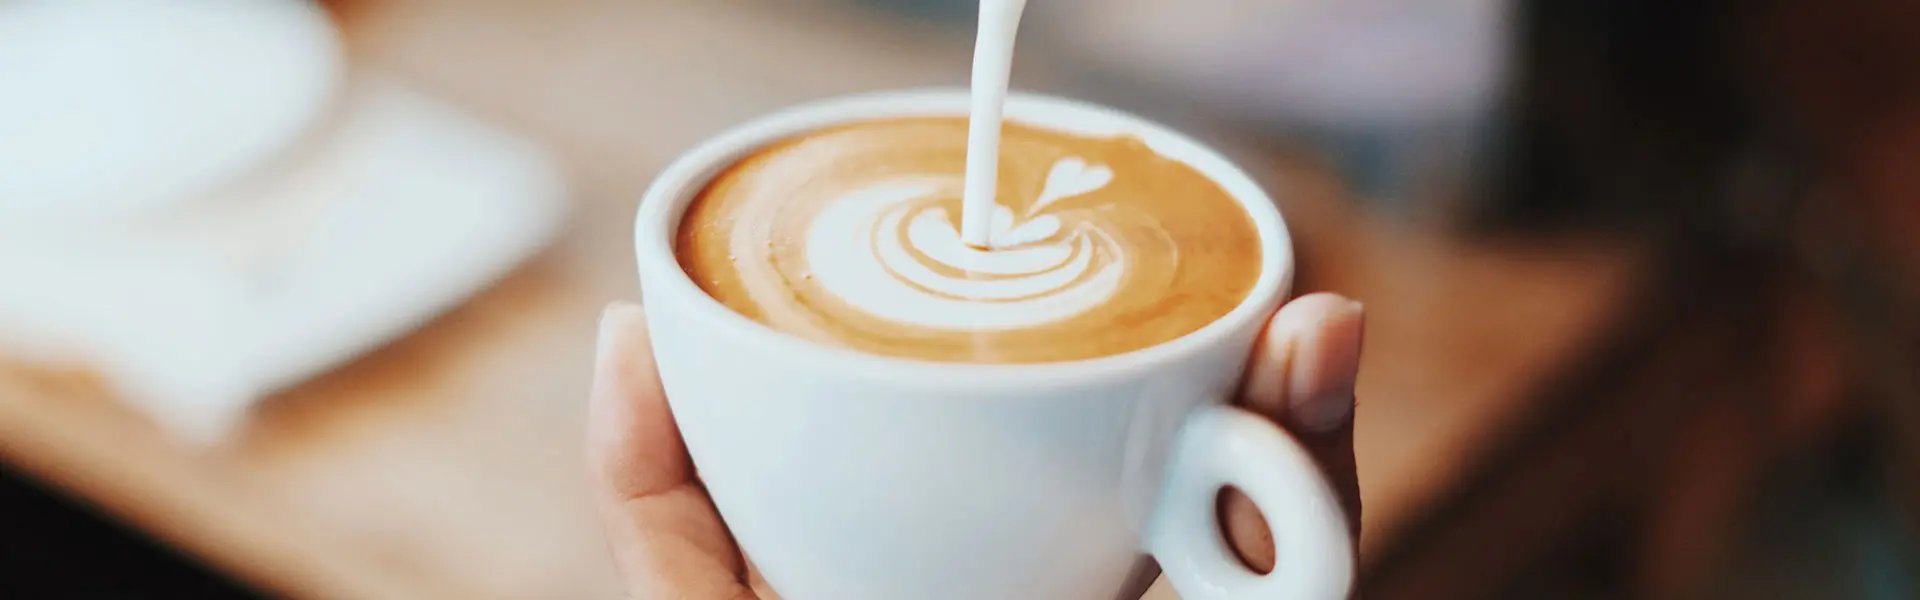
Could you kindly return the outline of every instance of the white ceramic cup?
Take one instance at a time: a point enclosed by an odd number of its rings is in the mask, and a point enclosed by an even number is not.
[[[950,364],[877,356],[811,343],[752,322],[709,297],[691,281],[674,257],[675,230],[691,199],[710,179],[745,155],[779,140],[828,126],[891,117],[967,114],[968,94],[963,89],[875,93],[809,104],[754,120],[700,145],[666,169],[647,192],[637,218],[636,247],[646,313],[662,383],[701,478],[745,554],[787,600],[936,599],[1109,599],[1139,595],[1154,557],[1184,599],[1323,599],[1344,597],[1351,578],[1351,544],[1337,499],[1303,450],[1268,420],[1224,404],[1235,390],[1264,322],[1286,297],[1293,268],[1289,235],[1274,204],[1250,178],[1217,153],[1166,127],[1108,109],[1062,99],[1017,95],[1006,106],[1010,120],[1089,135],[1128,134],[1210,176],[1245,205],[1264,242],[1260,276],[1251,294],[1227,315],[1193,333],[1143,350],[1089,360],[1031,365]],[[1273,527],[1279,566],[1264,576],[1244,567],[1220,535],[1215,513],[1217,494],[1227,484],[1244,490]]]

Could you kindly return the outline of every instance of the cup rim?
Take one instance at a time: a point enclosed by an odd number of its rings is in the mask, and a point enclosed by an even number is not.
[[[1024,390],[1061,385],[1159,367],[1218,346],[1239,332],[1260,328],[1288,293],[1294,271],[1293,241],[1277,206],[1261,186],[1218,151],[1165,125],[1108,107],[1054,96],[1015,92],[1008,97],[1004,118],[1037,127],[1094,135],[1133,135],[1164,156],[1190,165],[1226,190],[1247,212],[1262,240],[1260,273],[1253,288],[1233,309],[1198,329],[1159,344],[1117,354],[1082,359],[1035,363],[978,363],[938,361],[876,354],[818,342],[789,334],[750,319],[706,294],[680,266],[673,247],[682,216],[696,194],[722,171],[750,153],[787,138],[836,125],[914,116],[966,116],[970,103],[969,90],[949,87],[879,91],[816,100],[781,110],[741,123],[695,146],[667,166],[644,193],[635,220],[635,251],[644,299],[668,295],[691,313],[673,317],[700,319],[711,335],[733,337],[760,347],[774,348],[812,372],[833,372],[855,380],[876,381],[906,380],[971,387],[1000,385]]]

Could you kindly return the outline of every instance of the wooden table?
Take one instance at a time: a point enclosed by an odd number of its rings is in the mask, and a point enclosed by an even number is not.
[[[651,175],[677,152],[726,125],[802,99],[861,90],[965,81],[968,51],[965,37],[792,3],[773,8],[727,3],[570,0],[534,3],[431,1],[339,5],[356,64],[389,66],[558,150],[577,185],[577,216],[556,246],[489,290],[410,336],[260,406],[238,436],[217,448],[192,448],[172,441],[83,373],[0,367],[0,458],[245,581],[279,595],[318,598],[609,598],[619,596],[583,492],[580,435],[595,319],[605,301],[636,296],[629,246],[632,205]],[[1245,160],[1275,186],[1301,245],[1303,288],[1341,290],[1369,304],[1368,355],[1362,378],[1358,452],[1366,503],[1366,552],[1387,547],[1427,500],[1447,492],[1493,434],[1528,411],[1529,390],[1604,334],[1644,271],[1642,254],[1603,240],[1470,243],[1432,232],[1366,218],[1338,198],[1338,188],[1315,170],[1255,152]],[[1028,87],[1061,88],[1046,66],[1030,60],[1016,76]]]

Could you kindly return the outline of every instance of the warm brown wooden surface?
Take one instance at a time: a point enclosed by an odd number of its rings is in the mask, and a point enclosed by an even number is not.
[[[394,67],[428,87],[554,147],[576,181],[576,218],[556,246],[498,285],[412,335],[261,406],[237,438],[216,449],[175,445],[85,376],[0,367],[0,457],[245,580],[284,595],[320,598],[617,598],[580,484],[579,438],[595,318],[604,301],[634,296],[628,228],[634,200],[655,170],[680,150],[731,123],[802,99],[870,89],[965,81],[968,40],[839,14],[793,8],[749,10],[737,3],[594,1],[523,3],[434,1],[350,4],[339,8],[358,64]],[[1384,548],[1427,500],[1443,494],[1495,433],[1527,412],[1530,386],[1589,347],[1619,312],[1641,273],[1639,255],[1600,241],[1471,243],[1361,217],[1316,172],[1253,153],[1247,165],[1274,185],[1301,244],[1303,288],[1340,290],[1366,301],[1371,314],[1357,448],[1367,505],[1365,548]],[[1018,77],[1043,87],[1063,87],[1031,62]]]

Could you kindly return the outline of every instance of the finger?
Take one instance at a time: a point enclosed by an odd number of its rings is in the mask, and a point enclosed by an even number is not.
[[[703,488],[699,485],[658,380],[641,309],[631,304],[615,303],[603,313],[588,421],[588,458],[595,497],[613,554],[631,597],[700,600],[731,600],[756,597],[744,582],[744,561]]]
[[[1364,308],[1358,303],[1334,294],[1322,293],[1305,296],[1288,303],[1271,319],[1251,361],[1240,401],[1243,406],[1282,424],[1305,444],[1343,435],[1350,427],[1364,326]]]
[[[1330,295],[1310,296],[1315,302],[1303,306],[1300,311],[1302,321],[1309,323],[1295,339],[1287,367],[1288,379],[1283,403],[1287,411],[1279,421],[1298,438],[1320,465],[1345,509],[1350,528],[1357,540],[1360,528],[1361,504],[1353,443],[1356,390],[1364,341],[1364,308],[1359,303]],[[1318,315],[1306,314],[1310,309]]]
[[[748,572],[749,570],[748,578],[749,586],[760,600],[781,600],[781,596],[771,588],[770,584],[766,582],[760,571],[749,563]]]
[[[1364,327],[1364,310],[1357,302],[1332,294],[1314,294],[1291,301],[1273,317],[1253,356],[1239,401],[1243,406],[1282,425],[1302,444],[1319,466],[1344,507],[1350,531],[1358,539],[1361,509],[1353,445],[1354,386],[1357,378]],[[1274,549],[1269,528],[1250,500],[1235,490],[1222,495],[1220,510],[1228,539],[1250,566],[1262,570],[1272,568]]]

